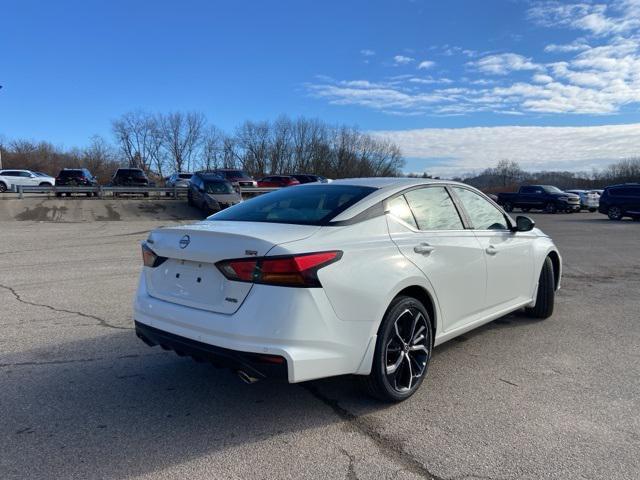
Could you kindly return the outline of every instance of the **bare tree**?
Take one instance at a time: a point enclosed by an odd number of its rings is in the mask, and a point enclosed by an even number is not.
[[[174,112],[160,117],[159,121],[162,139],[162,146],[168,154],[175,170],[180,171],[191,170],[196,152],[201,147],[204,136],[204,132],[206,121],[204,115],[198,112],[190,112],[186,113],[178,112]]]
[[[152,164],[155,164],[158,173],[162,174],[162,163],[160,157],[160,148],[162,143],[160,133],[159,126],[156,118],[147,112],[138,110],[126,113],[116,120],[112,121],[112,129],[117,145],[129,166],[146,170],[150,170]]]

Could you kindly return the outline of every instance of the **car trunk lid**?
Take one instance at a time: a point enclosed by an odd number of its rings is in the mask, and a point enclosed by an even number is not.
[[[276,245],[309,237],[320,228],[316,226],[294,225],[254,222],[208,221],[188,226],[165,228],[153,231],[146,242],[157,255],[168,259],[156,268],[145,268],[145,277],[148,291],[151,296],[165,301],[219,313],[232,314],[238,309],[251,290],[252,284],[243,282],[231,281],[225,278],[215,265],[218,261],[231,259],[264,256]]]

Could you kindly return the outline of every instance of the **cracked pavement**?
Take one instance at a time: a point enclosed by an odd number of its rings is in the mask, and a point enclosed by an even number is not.
[[[151,220],[69,223],[18,221],[0,222],[0,473],[2,479],[246,478],[447,479],[576,478],[637,479],[640,475],[640,336],[638,291],[640,287],[640,223],[607,221],[602,215],[583,213],[574,215],[533,215],[541,228],[553,236],[565,259],[565,276],[554,316],[540,323],[515,313],[436,348],[427,380],[412,399],[400,405],[383,405],[363,395],[353,378],[343,377],[295,385],[268,381],[246,386],[231,373],[143,345],[131,331],[131,303],[140,267],[139,242],[152,227],[172,222]]]

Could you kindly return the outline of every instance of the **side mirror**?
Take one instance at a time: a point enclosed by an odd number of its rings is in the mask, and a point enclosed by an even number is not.
[[[526,216],[516,216],[516,225],[512,229],[512,231],[517,232],[527,232],[532,230],[535,226],[535,222],[530,218]]]

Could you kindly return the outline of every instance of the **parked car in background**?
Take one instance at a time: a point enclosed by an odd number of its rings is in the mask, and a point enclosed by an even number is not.
[[[564,190],[568,193],[574,194],[580,196],[580,204],[582,209],[587,209],[591,212],[595,212],[598,208],[600,195],[598,192],[591,190],[582,190],[576,189],[574,190]]]
[[[518,192],[514,193],[498,193],[498,202],[507,212],[511,212],[515,208],[520,208],[523,212],[527,212],[533,209],[542,210],[548,213],[555,213],[559,211],[570,213],[580,211],[580,196],[567,193],[554,186],[544,185],[526,185],[519,188]]]
[[[382,178],[338,180],[330,184],[307,184],[268,193],[215,214],[203,223],[153,230],[142,247],[143,269],[134,303],[134,323],[137,336],[150,346],[156,345],[236,370],[241,378],[250,383],[267,376],[281,377],[293,383],[331,376],[350,374],[360,375],[368,392],[385,401],[404,401],[418,389],[426,376],[434,347],[511,312],[524,308],[529,316],[542,319],[551,316],[562,270],[561,258],[553,242],[524,215],[513,220],[478,190],[460,183],[424,179]]]
[[[167,178],[165,184],[167,187],[174,188],[174,187],[179,188],[188,188],[190,179],[193,175],[192,173],[182,172],[176,172]]]
[[[208,214],[217,212],[236,204],[242,202],[241,194],[236,191],[231,182],[214,173],[198,173],[193,174],[190,180],[187,195],[188,204],[196,207]]]
[[[98,183],[97,178],[93,176],[89,170],[85,168],[80,168],[76,169],[70,168],[65,168],[61,170],[56,178],[56,186],[64,186],[97,187]],[[92,195],[97,196],[98,192],[90,192],[85,195],[90,196]],[[60,197],[66,193],[56,192],[56,196]],[[71,196],[69,192],[65,194]]]
[[[298,180],[300,184],[316,182],[323,183],[328,183],[327,179],[324,177],[318,175],[308,174],[293,174],[290,176]]]
[[[630,217],[635,220],[640,220],[640,184],[635,183],[624,184],[609,186],[604,189],[599,204],[599,212],[607,215],[611,220],[620,220],[625,217]]]
[[[301,182],[292,176],[278,175],[271,175],[273,176],[268,176],[261,179],[257,181],[258,187],[267,188],[277,188],[291,186],[295,185],[299,185]]]
[[[12,186],[55,186],[55,178],[46,175],[42,176],[35,173],[29,170],[9,169],[0,170],[0,193],[4,192],[12,188]]]
[[[218,175],[232,183],[234,187],[238,190],[241,188],[247,188],[256,187],[257,183],[252,177],[242,170],[236,169],[216,169],[207,173],[213,173]]]
[[[117,187],[147,187],[151,185],[146,175],[142,169],[136,168],[119,168],[115,173],[110,183],[110,186]],[[122,193],[128,194],[131,193],[139,193],[134,191],[131,192],[124,191],[120,192],[114,192],[114,196],[118,196]],[[144,192],[143,194],[144,198],[149,196],[149,192]]]

